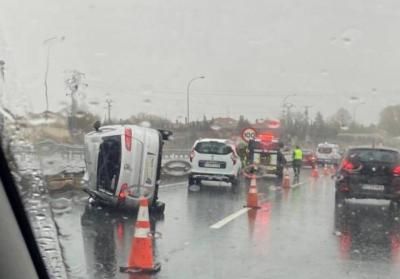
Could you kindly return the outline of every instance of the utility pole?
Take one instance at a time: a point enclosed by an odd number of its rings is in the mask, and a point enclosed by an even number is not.
[[[76,95],[79,94],[79,90],[82,86],[87,87],[87,84],[83,82],[85,75],[85,74],[80,72],[74,69],[71,73],[71,77],[69,77],[65,80],[65,84],[67,88],[70,92],[66,94],[66,96],[70,96],[71,100],[70,118],[69,127],[72,134],[76,133],[77,125],[76,113],[78,108],[78,101]]]
[[[311,106],[307,105],[309,106],[304,106],[305,110],[304,115],[305,115],[305,119],[308,125],[309,121],[308,123],[309,119],[309,108],[313,107]]]
[[[113,101],[109,98],[107,99],[106,100],[107,107],[108,113],[108,124],[111,124],[111,111],[112,103]]]
[[[65,40],[65,37],[63,36],[60,37],[56,36],[46,39],[43,43],[43,45],[47,46],[46,64],[44,82],[45,95],[46,105],[46,111],[45,116],[47,119],[47,114],[49,110],[49,106],[48,89],[48,78],[50,59],[50,53],[51,47],[53,42],[61,42]]]
[[[283,98],[282,105],[282,116],[285,124],[287,124],[287,119],[290,115],[290,107],[291,109],[294,105],[287,102],[288,98],[292,97],[296,97],[298,95],[294,94],[289,94],[291,95],[287,95]]]
[[[309,115],[309,108],[313,107],[311,106],[308,105],[304,106],[305,111],[304,112],[306,124],[305,135],[305,140],[308,141],[309,141],[310,137],[309,134],[310,130]]]

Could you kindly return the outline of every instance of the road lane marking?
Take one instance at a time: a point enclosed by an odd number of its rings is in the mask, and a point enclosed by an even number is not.
[[[178,183],[162,184],[160,185],[160,189],[170,188],[175,187],[187,185],[187,182],[176,182]]]
[[[271,191],[281,191],[283,189],[282,186],[276,186],[270,185],[272,186],[269,186]],[[304,182],[299,182],[301,183],[294,184],[289,188],[295,188],[304,184],[306,183]]]
[[[305,184],[305,182],[302,182],[295,184],[290,187],[293,188],[294,188],[299,186]]]
[[[228,216],[214,224],[209,227],[212,229],[219,229],[221,228],[236,218],[240,216],[250,210],[252,209],[246,207],[246,208],[242,208],[242,209]]]

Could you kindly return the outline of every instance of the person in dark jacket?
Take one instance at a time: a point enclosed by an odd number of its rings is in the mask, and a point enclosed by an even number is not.
[[[280,142],[279,147],[277,154],[277,175],[279,179],[282,179],[283,175],[283,169],[286,167],[287,161],[283,153],[282,154],[283,143],[281,143]]]

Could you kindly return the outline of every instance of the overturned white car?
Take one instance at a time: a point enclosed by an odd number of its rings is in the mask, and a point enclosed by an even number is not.
[[[164,141],[169,139],[173,132],[165,130],[159,130],[132,125],[113,125],[100,127],[100,123],[95,123],[95,131],[88,133],[85,137],[85,156],[86,170],[84,178],[87,182],[87,187],[83,190],[90,195],[91,201],[120,208],[137,208],[139,204],[139,197],[143,195],[149,200],[150,209],[159,212],[163,212],[165,207],[163,203],[158,201],[158,190],[160,181],[161,169],[162,150]]]

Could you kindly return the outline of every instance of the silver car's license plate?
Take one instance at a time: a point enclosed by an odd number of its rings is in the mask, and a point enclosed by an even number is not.
[[[220,168],[220,163],[214,162],[205,162],[204,167],[211,168]]]
[[[367,184],[364,184],[363,186],[362,184],[362,189],[365,190],[379,191],[383,191],[384,189],[384,185]]]

